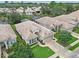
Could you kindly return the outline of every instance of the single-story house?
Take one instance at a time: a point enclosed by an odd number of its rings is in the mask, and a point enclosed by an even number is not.
[[[33,15],[34,12],[35,14],[35,11],[31,8],[27,7],[27,9],[25,9],[26,16],[27,15]]]
[[[75,25],[72,24],[67,21],[66,21],[61,18],[63,20],[60,20],[60,18],[58,19],[46,16],[47,17],[43,17],[39,19],[34,20],[41,25],[47,27],[45,28],[51,29],[55,27],[55,26],[60,27],[58,26],[62,26],[62,29],[71,30]],[[71,21],[72,23],[72,20]]]
[[[49,37],[50,36],[54,37],[51,35],[53,34],[52,31],[36,23],[32,21],[28,20],[28,21],[20,23],[15,25],[16,27],[16,29],[17,31],[26,42],[27,43],[31,44],[30,45],[38,42],[38,40],[43,40]]]
[[[10,46],[12,46],[12,44],[16,42],[16,36],[13,30],[9,24],[0,24],[0,43],[4,45],[2,46],[5,46],[7,50]]]
[[[23,7],[18,7],[20,8],[16,9],[16,12],[20,14],[22,14],[24,9]]]
[[[76,22],[66,15],[61,15],[53,18],[62,22],[66,22],[70,24],[75,25],[78,23]]]

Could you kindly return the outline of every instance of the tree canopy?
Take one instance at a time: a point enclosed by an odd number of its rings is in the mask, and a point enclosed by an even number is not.
[[[10,49],[12,49],[12,52],[11,53],[13,54],[9,55],[9,58],[30,58],[34,57],[31,49],[29,45],[28,44],[26,45],[21,44],[21,41],[20,43],[18,42],[14,44],[13,45]]]

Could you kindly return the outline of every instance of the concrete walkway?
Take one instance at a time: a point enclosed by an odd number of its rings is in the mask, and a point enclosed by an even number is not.
[[[55,58],[59,55],[55,53],[55,54],[47,58]]]
[[[77,40],[69,45],[73,46],[78,43],[79,43],[79,40]]]
[[[74,32],[72,32],[71,35],[79,39],[79,34],[78,34]]]

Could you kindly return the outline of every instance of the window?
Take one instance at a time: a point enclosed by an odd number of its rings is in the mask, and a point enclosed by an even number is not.
[[[31,40],[29,40],[29,44],[31,44]]]
[[[36,43],[36,38],[34,38],[33,40],[32,38],[32,43]]]
[[[7,41],[7,45],[9,45],[9,41]]]

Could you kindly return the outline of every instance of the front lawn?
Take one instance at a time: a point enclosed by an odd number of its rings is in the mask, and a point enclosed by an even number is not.
[[[79,34],[79,27],[74,27],[73,30],[73,32],[75,32]]]
[[[54,54],[56,53],[47,47],[42,47],[38,45],[34,47],[33,46],[32,51],[33,53],[35,58],[48,58],[48,57],[53,55]]]
[[[66,31],[62,31],[57,33],[53,36],[57,39],[57,42],[65,47],[69,45],[78,39],[74,37],[71,35],[72,34]]]
[[[78,43],[73,46],[68,49],[72,51],[79,47],[79,43]]]

